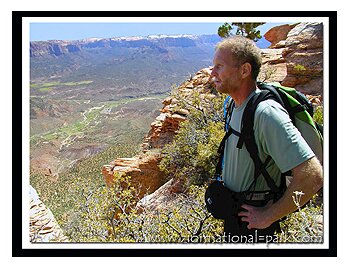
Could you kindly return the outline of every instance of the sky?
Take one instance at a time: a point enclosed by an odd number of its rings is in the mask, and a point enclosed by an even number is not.
[[[191,34],[195,35],[208,34],[216,34],[218,27],[225,23],[204,23],[206,22],[188,23],[184,22],[180,23],[164,23],[160,22],[156,23],[121,23],[95,23],[78,23],[67,23],[63,22],[59,23],[49,22],[51,23],[33,22],[30,25],[30,41],[61,40],[79,40],[92,37],[101,38],[136,36],[146,36],[156,34],[165,34],[169,35],[176,34]],[[263,35],[269,28],[286,23],[268,23],[258,28]]]

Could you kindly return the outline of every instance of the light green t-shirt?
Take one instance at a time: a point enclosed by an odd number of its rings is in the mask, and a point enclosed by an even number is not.
[[[257,108],[254,119],[254,133],[260,159],[264,162],[268,155],[272,157],[266,169],[278,187],[279,186],[281,173],[288,171],[301,164],[315,155],[292,122],[286,110],[280,104],[273,100],[267,100],[260,103]],[[248,190],[253,181],[254,175],[254,164],[244,144],[241,150],[237,148],[237,144],[239,137],[232,133],[226,141],[224,153],[223,180],[226,186],[233,191],[240,192]],[[257,89],[245,101],[241,106],[233,108],[230,123],[232,129],[240,133],[241,131],[241,121],[245,106],[251,97],[261,90]],[[260,175],[257,180],[254,191],[269,190],[264,177]]]

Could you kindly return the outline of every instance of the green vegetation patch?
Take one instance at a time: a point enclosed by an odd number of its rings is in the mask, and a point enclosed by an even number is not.
[[[71,135],[80,133],[85,131],[88,126],[94,121],[97,119],[100,114],[101,108],[102,110],[104,106],[100,107],[91,108],[87,113],[83,119],[74,123],[60,128],[55,132],[51,132],[48,134],[43,136],[46,140],[50,140],[50,137],[52,140],[52,136],[56,136],[58,135],[64,137],[71,136]]]
[[[51,91],[55,88],[53,87],[43,87],[38,90],[41,92],[46,92]]]
[[[50,133],[43,135],[43,138],[47,141],[53,140],[58,138],[59,136],[60,135],[55,132],[50,132]]]
[[[48,83],[42,84],[42,86],[47,87],[56,86],[60,85],[60,82],[50,82],[52,83]]]
[[[84,85],[89,84],[94,82],[92,81],[81,81],[79,82],[70,82],[62,83],[59,85],[72,86]]]
[[[35,89],[39,89],[40,92],[52,91],[50,90],[55,89],[58,87],[67,86],[74,86],[85,85],[93,83],[93,81],[89,80],[84,80],[86,81],[70,82],[63,82],[65,83],[58,82],[54,82],[39,84],[34,83],[30,84],[30,88]]]

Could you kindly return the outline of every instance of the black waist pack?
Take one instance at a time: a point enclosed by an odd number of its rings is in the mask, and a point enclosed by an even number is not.
[[[223,185],[220,181],[216,180],[209,185],[205,193],[205,201],[207,209],[212,215],[215,219],[225,219],[232,215],[236,215],[238,212],[245,199],[245,193],[240,193],[234,192],[229,189]]]

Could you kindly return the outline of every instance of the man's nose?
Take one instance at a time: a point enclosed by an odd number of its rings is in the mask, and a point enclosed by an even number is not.
[[[217,75],[216,68],[214,67],[211,72],[210,77],[211,78],[215,77]]]

